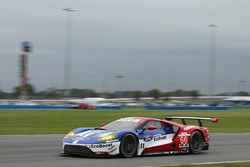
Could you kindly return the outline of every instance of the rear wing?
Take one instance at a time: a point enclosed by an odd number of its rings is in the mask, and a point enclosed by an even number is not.
[[[220,120],[218,118],[210,117],[195,117],[179,116],[166,116],[165,118],[166,120],[170,120],[170,121],[174,119],[180,119],[184,125],[186,125],[186,121],[184,120],[197,120],[199,124],[200,128],[201,127],[203,126],[202,121],[202,120],[209,121],[215,123],[216,123]]]

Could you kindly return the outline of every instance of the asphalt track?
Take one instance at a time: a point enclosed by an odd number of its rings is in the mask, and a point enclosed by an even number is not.
[[[188,154],[176,155],[151,156],[137,157],[127,159],[118,157],[114,158],[96,158],[76,157],[60,156],[61,146],[60,141],[63,135],[12,135],[0,136],[0,167],[74,167],[123,167],[155,166],[171,164],[194,163],[210,162],[233,161],[250,160],[250,133],[246,133],[242,134],[211,134],[210,150],[198,155],[192,155]]]

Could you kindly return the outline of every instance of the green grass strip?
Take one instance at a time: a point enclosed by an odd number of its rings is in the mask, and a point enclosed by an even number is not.
[[[136,110],[129,109],[127,110],[116,110],[118,111],[110,110],[0,110],[0,134],[63,134],[69,131],[78,127],[94,127],[98,126],[102,123],[108,123],[119,118],[131,116],[141,116],[148,117],[163,118],[167,115],[189,116],[216,117],[220,119],[219,123],[213,123],[204,121],[204,126],[208,127],[210,132],[237,133],[250,132],[250,109],[237,109],[222,111],[154,111],[138,109]]]
[[[236,162],[234,163],[222,163],[206,164],[189,164],[179,165],[175,165],[159,166],[162,167],[248,167],[250,166],[250,162]]]

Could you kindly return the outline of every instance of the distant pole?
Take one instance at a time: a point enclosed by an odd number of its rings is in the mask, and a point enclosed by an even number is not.
[[[29,97],[27,97],[27,92],[28,76],[28,54],[31,52],[32,48],[32,43],[28,42],[22,42],[22,52],[23,52],[20,56],[20,88],[21,94],[20,98],[23,100],[25,100]]]
[[[70,96],[71,94],[70,90],[71,86],[71,63],[72,41],[73,23],[73,12],[79,11],[79,9],[69,8],[64,8],[66,9],[61,9],[66,12],[66,16],[65,37],[65,56],[64,73],[64,96]]]
[[[20,91],[21,89],[21,99],[26,99],[27,97],[26,86],[28,81],[27,72],[27,66],[28,62],[27,55],[28,54],[24,53],[20,55],[20,74],[21,84],[20,89],[21,87]]]
[[[118,96],[121,97],[122,96],[122,79],[126,76],[122,75],[118,75],[116,76],[117,80],[117,87],[118,91],[121,91],[120,95]]]
[[[210,60],[209,65],[210,63],[209,76],[209,95],[214,95],[216,91],[216,57],[217,41],[217,31],[218,26],[214,24],[208,25],[210,28],[210,50],[209,52],[210,56]]]

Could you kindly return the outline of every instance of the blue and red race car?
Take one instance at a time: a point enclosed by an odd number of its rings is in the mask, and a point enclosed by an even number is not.
[[[124,157],[130,157],[151,154],[178,153],[191,153],[195,154],[199,153],[203,150],[209,150],[209,136],[208,129],[202,126],[202,120],[207,120],[213,122],[218,122],[217,118],[187,117],[169,116],[164,119],[149,118],[143,117],[132,117],[122,118],[100,127],[92,128],[78,128],[68,133],[62,141],[64,155],[65,154],[93,156],[107,156],[120,155]],[[186,120],[197,120],[200,125],[186,125]],[[171,121],[173,119],[182,119],[182,124]]]

